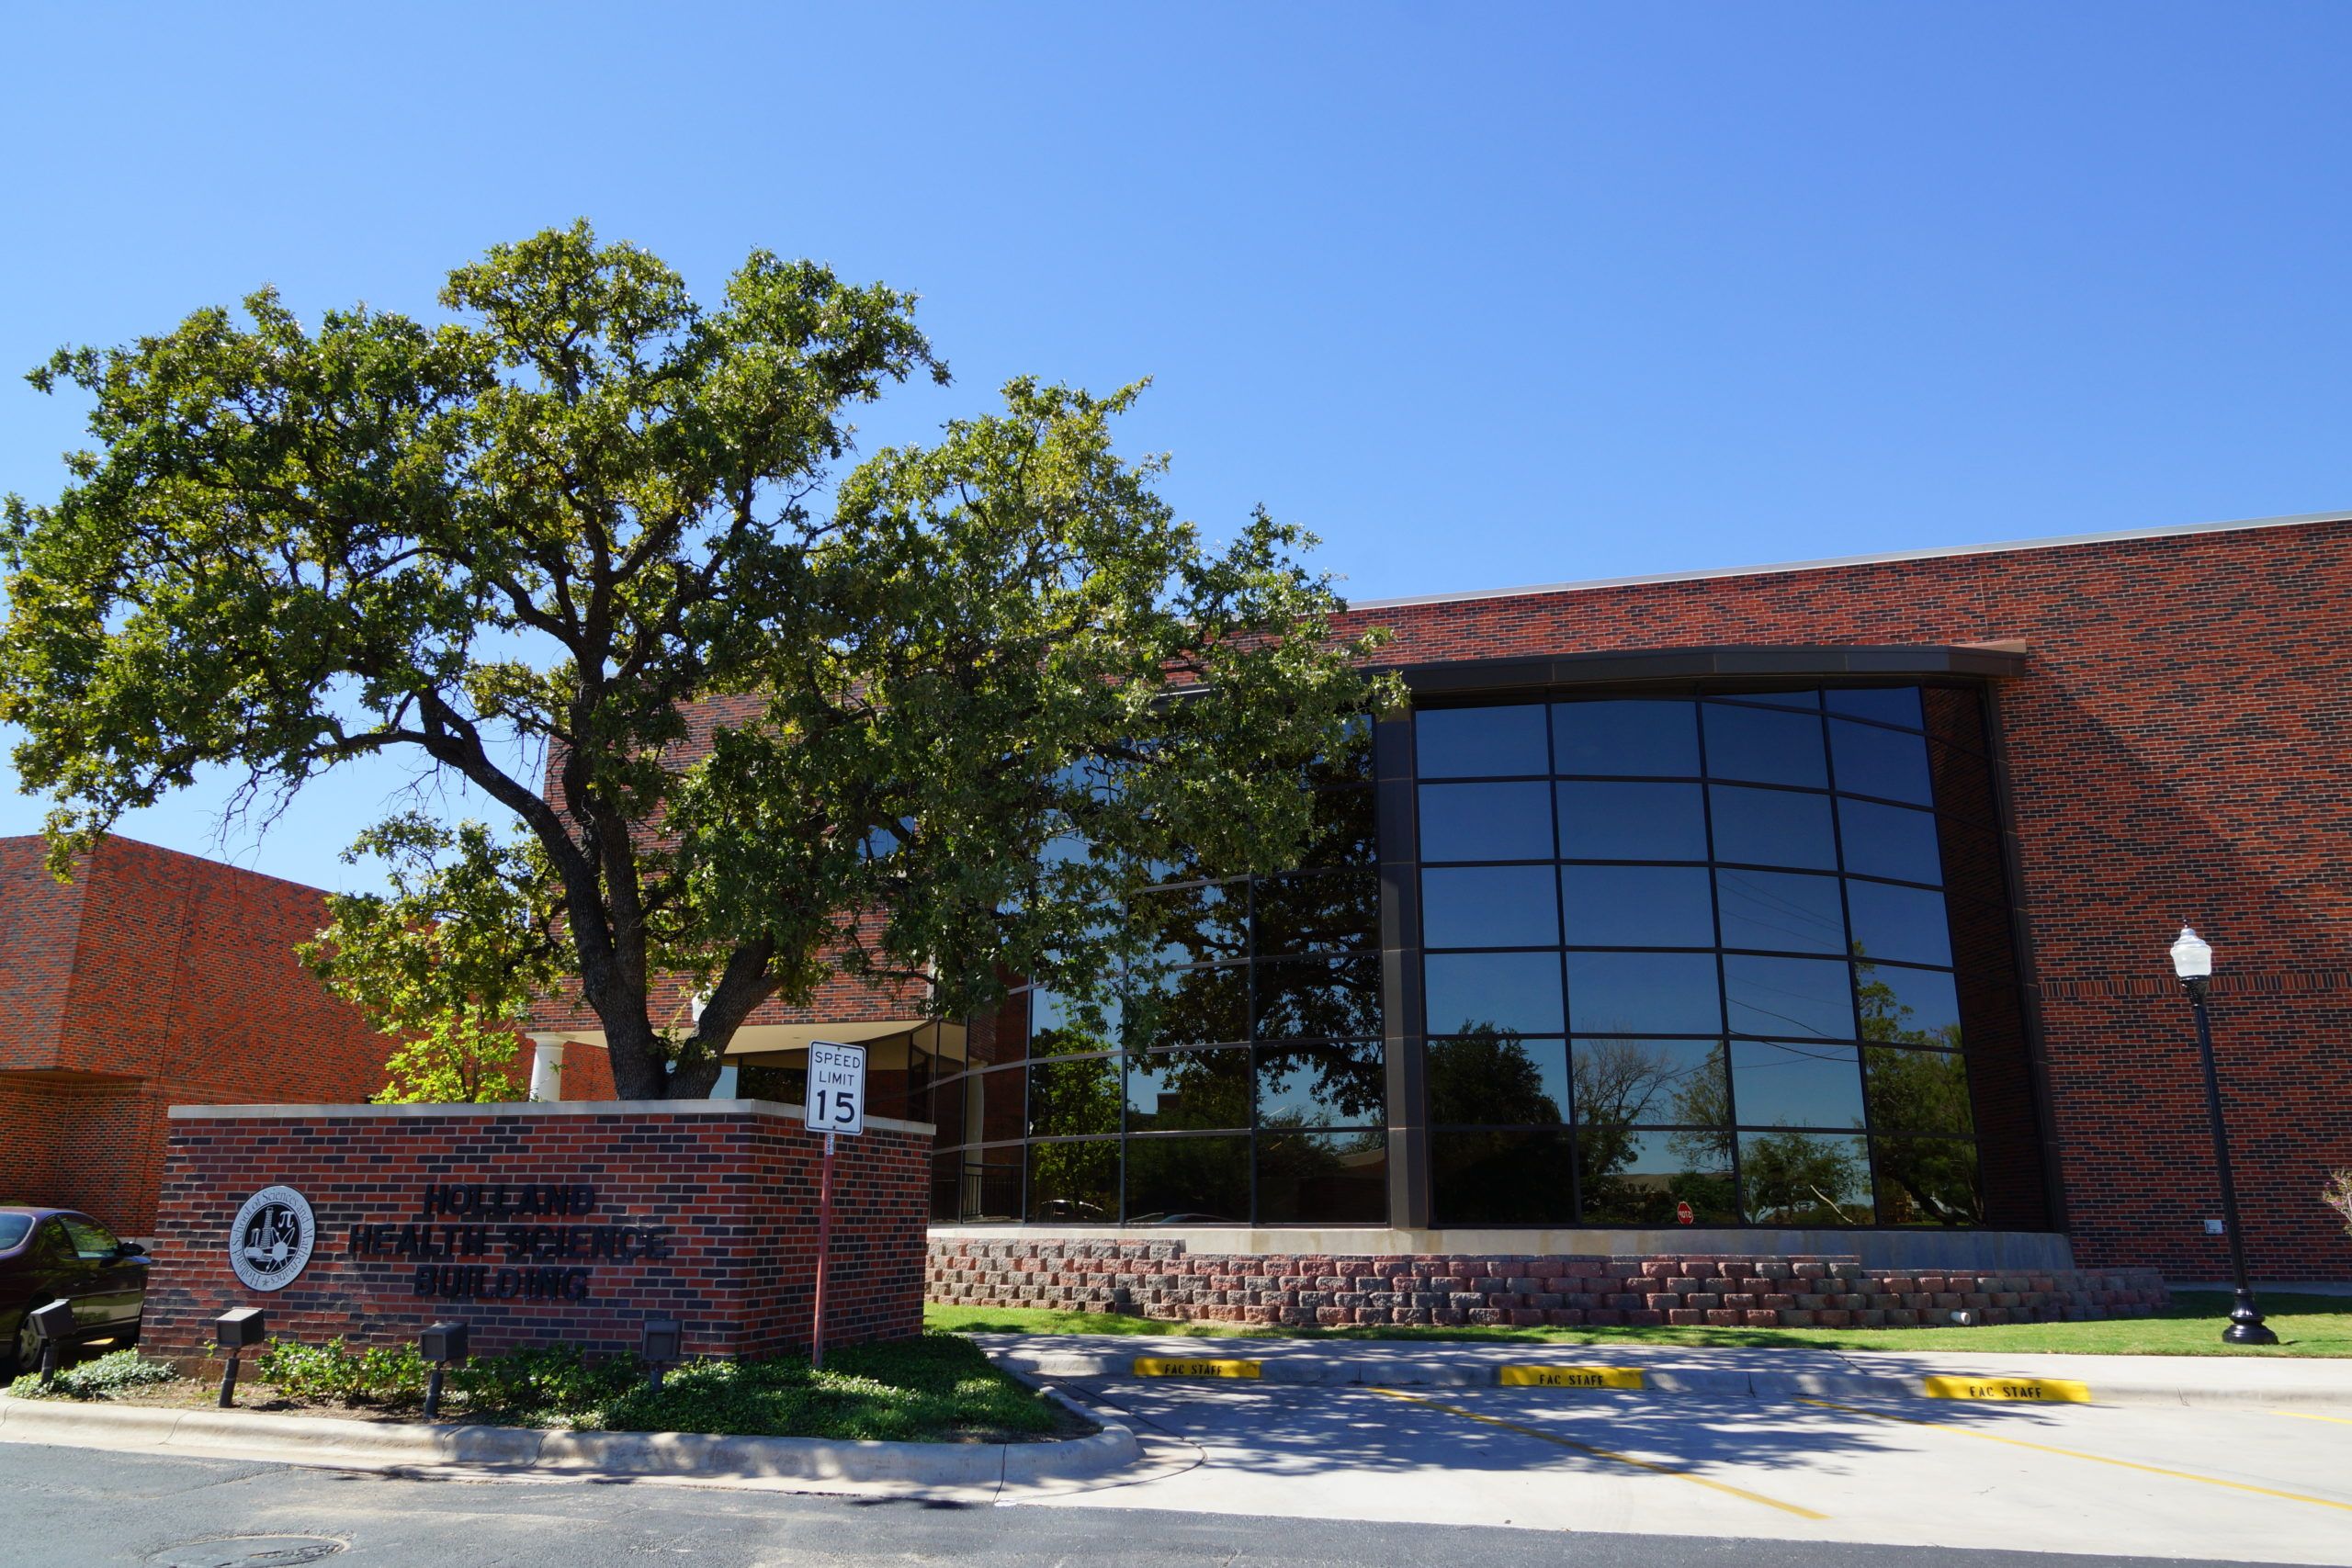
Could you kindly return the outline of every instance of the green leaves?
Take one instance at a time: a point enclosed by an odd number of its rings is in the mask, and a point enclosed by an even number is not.
[[[1354,668],[1379,638],[1334,639],[1330,585],[1296,563],[1311,538],[1260,514],[1214,549],[1156,493],[1163,459],[1119,457],[1110,426],[1136,398],[1014,380],[998,410],[834,475],[850,445],[848,408],[919,372],[946,379],[905,293],[755,252],[708,306],[649,252],[598,242],[584,222],[495,249],[449,276],[447,324],[357,309],[304,326],[267,290],[122,349],[63,351],[31,379],[89,393],[96,446],[52,504],[8,501],[0,540],[11,609],[0,647],[0,718],[27,729],[17,759],[28,786],[51,792],[57,860],[210,762],[240,769],[242,803],[289,792],[348,759],[400,748],[458,774],[517,816],[524,849],[500,848],[472,824],[440,840],[417,821],[379,829],[371,844],[431,860],[389,901],[338,903],[334,938],[315,961],[403,1033],[498,1024],[560,967],[602,1021],[623,1096],[707,1092],[732,1031],[770,998],[800,1002],[833,970],[918,985],[919,1006],[954,1014],[1022,974],[1086,994],[1136,942],[1106,911],[1170,866],[1269,871],[1297,852],[1312,825],[1301,774],[1364,708],[1403,697]],[[676,1040],[648,1011],[666,973],[707,998],[697,1028]]]

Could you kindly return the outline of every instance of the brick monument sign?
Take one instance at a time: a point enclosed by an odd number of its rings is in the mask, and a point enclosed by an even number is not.
[[[807,1132],[800,1108],[752,1100],[412,1106],[174,1106],[142,1338],[160,1356],[199,1356],[212,1341],[211,1319],[234,1306],[264,1308],[272,1337],[368,1346],[410,1342],[435,1320],[466,1321],[479,1353],[560,1342],[597,1353],[636,1349],[644,1318],[675,1318],[688,1356],[763,1356],[809,1343],[822,1136]],[[921,1332],[931,1126],[869,1117],[864,1135],[839,1140],[825,1340],[833,1345],[910,1337]]]

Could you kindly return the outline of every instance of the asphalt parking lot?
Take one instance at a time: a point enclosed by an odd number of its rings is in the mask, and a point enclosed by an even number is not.
[[[1062,1383],[1065,1393],[1131,1416],[1147,1436],[1150,1468],[1130,1478],[1035,1500],[1034,1506],[1144,1508],[1591,1532],[1689,1535],[2328,1564],[2352,1562],[2352,1418],[2281,1411],[1675,1396],[1573,1389],[1301,1387],[1250,1382],[1105,1378]]]

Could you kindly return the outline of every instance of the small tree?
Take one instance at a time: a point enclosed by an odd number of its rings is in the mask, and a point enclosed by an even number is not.
[[[2328,1184],[2321,1191],[2322,1201],[2335,1212],[2346,1223],[2347,1235],[2352,1235],[2352,1168],[2332,1171]]]
[[[1313,809],[1300,773],[1366,705],[1402,698],[1356,668],[1378,637],[1335,638],[1336,595],[1295,558],[1312,540],[1260,513],[1215,551],[1156,494],[1162,459],[1121,459],[1109,425],[1134,400],[1013,380],[999,411],[949,424],[933,446],[883,451],[843,476],[851,409],[914,374],[947,378],[904,293],[756,252],[707,304],[650,253],[597,242],[585,222],[499,248],[449,275],[440,324],[360,307],[306,326],[269,290],[122,348],[62,350],[30,379],[88,393],[96,449],[71,455],[72,482],[48,505],[9,497],[0,539],[10,611],[0,634],[0,719],[26,729],[15,758],[26,786],[52,793],[52,865],[209,764],[239,771],[238,807],[372,754],[403,754],[458,775],[516,816],[534,874],[559,901],[567,969],[603,1027],[622,1098],[707,1095],[736,1028],[771,997],[803,1004],[830,972],[920,987],[933,1011],[956,1015],[994,999],[1009,974],[1091,994],[1136,944],[1125,922],[1101,920],[1174,862],[1230,873],[1278,870],[1306,840]],[[671,976],[707,1001],[688,1030],[654,1016]]]
[[[330,895],[332,923],[299,953],[334,993],[357,1006],[380,1031],[402,1042],[387,1062],[388,1084],[379,1100],[391,1103],[514,1100],[525,1096],[512,1071],[533,1001],[563,972],[564,945],[556,928],[554,893],[540,860],[526,848],[500,846],[482,823],[468,821],[454,831],[418,814],[408,814],[368,831],[344,857],[349,863],[372,852],[388,860],[391,895]]]

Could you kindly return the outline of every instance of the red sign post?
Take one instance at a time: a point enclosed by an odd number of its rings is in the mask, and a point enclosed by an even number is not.
[[[862,1134],[866,1057],[865,1046],[812,1041],[809,1051],[805,1119],[809,1131],[823,1131],[824,1142],[820,1178],[819,1232],[815,1275],[810,1359],[813,1368],[823,1367],[825,1302],[831,1231],[833,1171],[836,1134]]]

